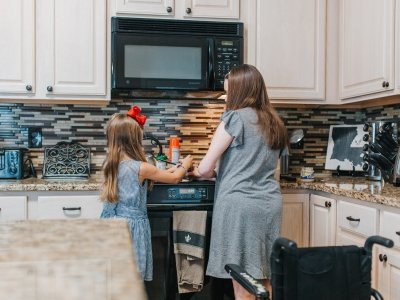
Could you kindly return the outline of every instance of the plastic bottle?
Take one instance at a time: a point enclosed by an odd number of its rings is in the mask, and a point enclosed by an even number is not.
[[[172,163],[177,163],[179,162],[180,154],[180,141],[178,137],[170,137],[169,146],[169,157]]]
[[[167,168],[166,163],[166,162],[168,159],[168,157],[164,154],[159,154],[156,158],[156,164],[157,168],[162,169],[160,170],[165,170]]]

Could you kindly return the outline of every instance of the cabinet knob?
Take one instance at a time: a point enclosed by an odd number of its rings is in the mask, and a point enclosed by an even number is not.
[[[187,14],[191,14],[192,11],[191,8],[186,8],[186,12]]]
[[[170,13],[172,12],[172,7],[170,6],[169,5],[166,9],[167,12]]]
[[[330,208],[332,204],[331,203],[330,201],[325,201],[325,207]]]
[[[53,87],[51,86],[47,86],[47,90],[48,92],[52,92],[53,91]]]
[[[396,231],[396,235],[399,235],[400,237],[400,231]],[[0,208],[0,210],[1,210],[1,209]]]
[[[386,88],[389,87],[389,82],[387,81],[383,81],[382,83],[382,87]]]
[[[379,257],[378,257],[381,262],[387,262],[387,255],[385,254],[379,254]]]
[[[28,91],[32,91],[32,86],[30,85],[26,85],[26,90]]]

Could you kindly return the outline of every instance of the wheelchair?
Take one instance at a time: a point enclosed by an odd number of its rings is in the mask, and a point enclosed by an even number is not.
[[[371,287],[372,244],[378,244],[390,248],[394,245],[393,241],[379,236],[371,236],[366,240],[364,247],[350,246],[336,246],[320,247],[298,248],[295,242],[285,238],[278,238],[274,243],[271,258],[271,268],[272,300],[370,300],[372,295],[376,300],[383,300],[382,295]],[[257,299],[270,300],[268,290],[238,265],[232,264],[226,264],[225,269],[230,275],[235,280]]]

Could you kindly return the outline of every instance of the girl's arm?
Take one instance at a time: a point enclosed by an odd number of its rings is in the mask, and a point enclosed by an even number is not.
[[[193,175],[197,177],[208,178],[215,177],[215,172],[213,171],[217,168],[220,157],[229,146],[233,140],[233,137],[225,131],[225,123],[222,121],[217,128],[215,133],[212,139],[209,149],[197,168],[193,171]]]
[[[191,155],[187,155],[182,161],[181,166],[176,167],[166,170],[161,170],[156,167],[155,166],[145,162],[142,162],[140,167],[139,176],[140,182],[143,182],[146,178],[157,182],[168,183],[173,183],[175,184],[180,182],[192,165],[192,159]]]

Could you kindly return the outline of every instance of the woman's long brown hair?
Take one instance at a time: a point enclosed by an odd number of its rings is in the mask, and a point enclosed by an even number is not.
[[[145,162],[146,160],[142,144],[143,132],[138,123],[133,119],[125,114],[115,113],[108,122],[106,133],[108,151],[103,166],[104,181],[102,191],[100,196],[101,200],[111,203],[116,203],[118,200],[118,170],[119,164],[122,159],[124,154],[132,159]]]
[[[271,149],[284,149],[288,144],[288,136],[286,128],[282,120],[276,111],[272,106],[269,100],[265,83],[263,78],[259,71],[252,65],[243,64],[232,69],[227,76],[228,82],[228,90],[226,100],[226,108],[229,110],[235,110],[248,107],[252,107],[256,110],[258,117],[258,123],[267,143]]]

